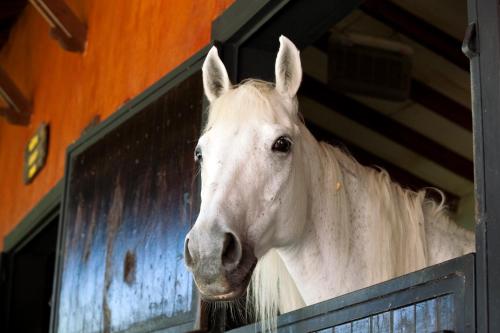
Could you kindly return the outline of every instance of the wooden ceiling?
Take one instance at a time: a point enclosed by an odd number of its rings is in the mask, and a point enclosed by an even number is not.
[[[364,164],[375,164],[385,168],[402,183],[416,187],[435,186],[447,192],[448,196],[457,202],[455,218],[461,224],[473,227],[473,180],[472,119],[470,103],[470,85],[467,58],[461,53],[460,46],[467,23],[467,0],[418,0],[396,0],[392,1],[369,1],[331,29],[336,32],[351,32],[398,41],[410,46],[414,50],[413,59],[411,98],[403,102],[395,102],[358,95],[334,92],[327,89],[327,49],[324,45],[329,35],[301,52],[305,75],[301,99],[302,111],[315,130],[323,133],[323,138],[329,137],[341,142]]]
[[[2,49],[4,45],[7,41],[12,27],[25,7],[28,1],[26,0],[2,0],[0,3],[0,49]]]

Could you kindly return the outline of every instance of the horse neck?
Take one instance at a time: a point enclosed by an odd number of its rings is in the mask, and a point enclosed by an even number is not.
[[[346,276],[345,272],[348,266],[349,252],[351,240],[351,226],[348,218],[351,213],[351,207],[345,187],[344,174],[338,160],[339,157],[346,157],[343,153],[324,143],[318,143],[310,133],[304,127],[304,161],[309,178],[307,191],[308,205],[306,228],[296,244],[290,247],[279,249],[279,253],[282,257],[303,298],[308,305],[337,295],[336,290],[341,283],[345,286],[346,282],[341,280]]]
[[[386,173],[363,167],[339,149],[323,143],[318,143],[309,132],[305,132],[304,155],[307,171],[310,176],[307,189],[308,207],[306,227],[304,232],[293,247],[278,249],[305,302],[311,304],[403,274],[424,267],[427,262],[426,243],[424,229],[424,216],[422,208],[426,191],[414,192],[402,189],[399,185],[393,184]]]

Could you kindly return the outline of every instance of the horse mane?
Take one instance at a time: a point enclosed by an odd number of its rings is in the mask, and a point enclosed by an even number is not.
[[[277,315],[291,311],[305,306],[306,305],[283,261],[279,255],[276,249],[270,249],[264,256],[260,258],[254,271],[251,282],[249,286],[249,297],[247,301],[247,308],[253,309],[255,317],[261,324],[261,328],[262,332],[275,331],[277,322]]]
[[[444,219],[449,221],[444,203],[444,195],[436,188],[443,198],[440,203],[426,197],[427,190],[414,191],[403,187],[392,181],[386,170],[360,165],[349,153],[321,141],[320,144],[325,175],[329,180],[340,179],[344,184],[354,177],[363,185],[363,189],[374,199],[369,204],[369,211],[373,213],[372,222],[379,222],[374,230],[378,233],[372,237],[373,243],[365,246],[372,246],[372,267],[370,280],[376,283],[428,266],[424,225],[427,218],[439,223]],[[306,305],[277,250],[272,249],[260,259],[255,269],[249,289],[249,293],[257,320],[261,320],[261,328],[263,332],[276,330],[277,315],[297,309]],[[342,186],[332,202],[339,211],[333,218],[338,225],[349,225],[350,221],[349,199],[345,186]],[[341,285],[338,294],[332,297],[352,291],[343,289]],[[331,182],[331,186],[335,188],[335,183]]]

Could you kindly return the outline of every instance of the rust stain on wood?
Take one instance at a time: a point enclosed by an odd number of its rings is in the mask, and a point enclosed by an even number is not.
[[[135,282],[136,264],[136,257],[135,253],[129,250],[126,254],[124,260],[124,273],[123,278],[125,282],[129,285],[131,285]]]
[[[85,240],[83,254],[83,259],[85,263],[88,261],[88,257],[89,257],[93,241],[95,234],[94,234],[96,226],[97,212],[97,205],[93,205],[91,218],[89,223],[87,232],[85,234]]]
[[[110,333],[111,331],[111,311],[108,304],[107,298],[104,298],[103,301],[103,333]]]
[[[116,234],[122,221],[124,197],[123,191],[120,182],[120,176],[118,175],[115,182],[115,190],[113,195],[111,207],[108,214],[106,237],[107,235],[106,248],[105,273],[104,280],[104,287],[102,292],[103,302],[103,312],[104,332],[107,333],[111,331],[111,325],[112,313],[109,307],[108,297],[108,292],[113,279],[112,263],[113,253],[113,247]]]

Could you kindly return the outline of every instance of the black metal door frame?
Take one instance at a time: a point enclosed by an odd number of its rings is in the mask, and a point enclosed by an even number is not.
[[[4,325],[7,325],[10,311],[10,306],[12,299],[12,264],[13,266],[12,258],[20,251],[35,237],[46,228],[48,224],[59,218],[62,198],[63,181],[59,181],[19,223],[4,239],[4,246],[1,258],[0,273],[0,296],[0,330],[5,329]],[[58,243],[61,230],[59,222],[58,223]],[[53,291],[56,288],[55,279],[53,285]],[[59,259],[56,255],[56,266]]]
[[[497,0],[468,0],[469,28],[469,40],[464,40],[464,50],[470,56],[474,145],[474,161],[476,204],[476,292],[477,332],[500,332],[500,191],[500,129],[500,71],[499,67],[500,51],[500,7]]]

